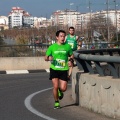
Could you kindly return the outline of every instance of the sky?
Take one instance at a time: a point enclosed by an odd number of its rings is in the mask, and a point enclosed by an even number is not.
[[[78,11],[82,13],[84,13],[89,12],[90,8],[89,10],[89,1],[90,1],[90,7],[92,12],[103,10],[106,10],[107,8],[107,0],[5,0],[0,0],[0,16],[7,16],[12,9],[12,7],[20,7],[31,14],[32,16],[37,17],[45,17],[50,18],[50,15],[57,10],[63,10],[67,9],[76,10],[78,5]],[[115,7],[115,2],[112,2],[115,0],[108,0],[109,2],[109,9],[114,9]],[[120,0],[116,0],[117,5],[117,9],[120,9]]]

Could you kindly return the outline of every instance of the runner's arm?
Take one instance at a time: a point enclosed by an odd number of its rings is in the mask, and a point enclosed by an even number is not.
[[[73,53],[69,58],[73,59],[74,57]]]
[[[45,56],[44,59],[46,61],[52,61],[53,57],[52,59],[52,56]]]
[[[76,40],[78,41],[80,37],[78,36],[76,36]]]
[[[52,56],[51,46],[47,49],[46,54],[44,57],[44,60],[47,61],[52,61],[53,57]]]

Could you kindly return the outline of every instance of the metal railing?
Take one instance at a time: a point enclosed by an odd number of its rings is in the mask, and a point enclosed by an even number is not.
[[[74,52],[74,56],[76,61],[76,63],[79,69],[84,71],[86,73],[95,74],[99,74],[101,76],[113,76],[113,78],[120,78],[120,55],[119,57],[120,53],[120,48],[116,48],[110,49],[110,48],[108,49],[103,49],[87,50],[79,50]]]
[[[33,44],[35,43],[28,45],[0,45],[0,57],[24,57],[39,56],[44,56],[47,48],[48,48],[49,44],[42,43],[40,44]],[[87,44],[83,44],[81,49],[81,53],[83,49],[84,53],[85,51],[87,52],[86,50],[94,49],[94,50],[98,49],[105,48],[107,49],[108,47],[113,46],[116,44],[114,43],[91,43]],[[119,47],[120,46],[119,43],[117,47]]]
[[[1,44],[0,49],[0,57],[25,57],[40,56],[44,56],[47,48],[48,48],[49,45],[45,44],[35,44],[33,45],[4,45],[2,46]]]

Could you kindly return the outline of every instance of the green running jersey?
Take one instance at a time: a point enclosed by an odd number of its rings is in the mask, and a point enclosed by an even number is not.
[[[50,46],[49,47],[46,52],[47,57],[48,56],[52,56],[53,57],[53,61],[51,63],[50,68],[54,69],[55,70],[68,70],[69,69],[68,64],[68,57],[72,55],[73,53],[73,52],[69,44],[63,43],[65,44],[60,45],[56,43],[55,43]]]
[[[68,43],[70,45],[73,51],[77,50],[77,44],[76,35],[73,36],[75,37],[70,37],[70,33],[68,36],[67,34],[66,43]]]

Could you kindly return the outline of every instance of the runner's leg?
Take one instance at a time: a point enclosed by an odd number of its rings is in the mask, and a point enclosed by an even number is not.
[[[59,80],[59,87],[62,92],[65,92],[67,89],[67,81],[61,80]]]
[[[57,101],[58,101],[58,93],[59,83],[59,79],[58,78],[54,78],[52,79],[53,87],[53,92],[54,100]]]

